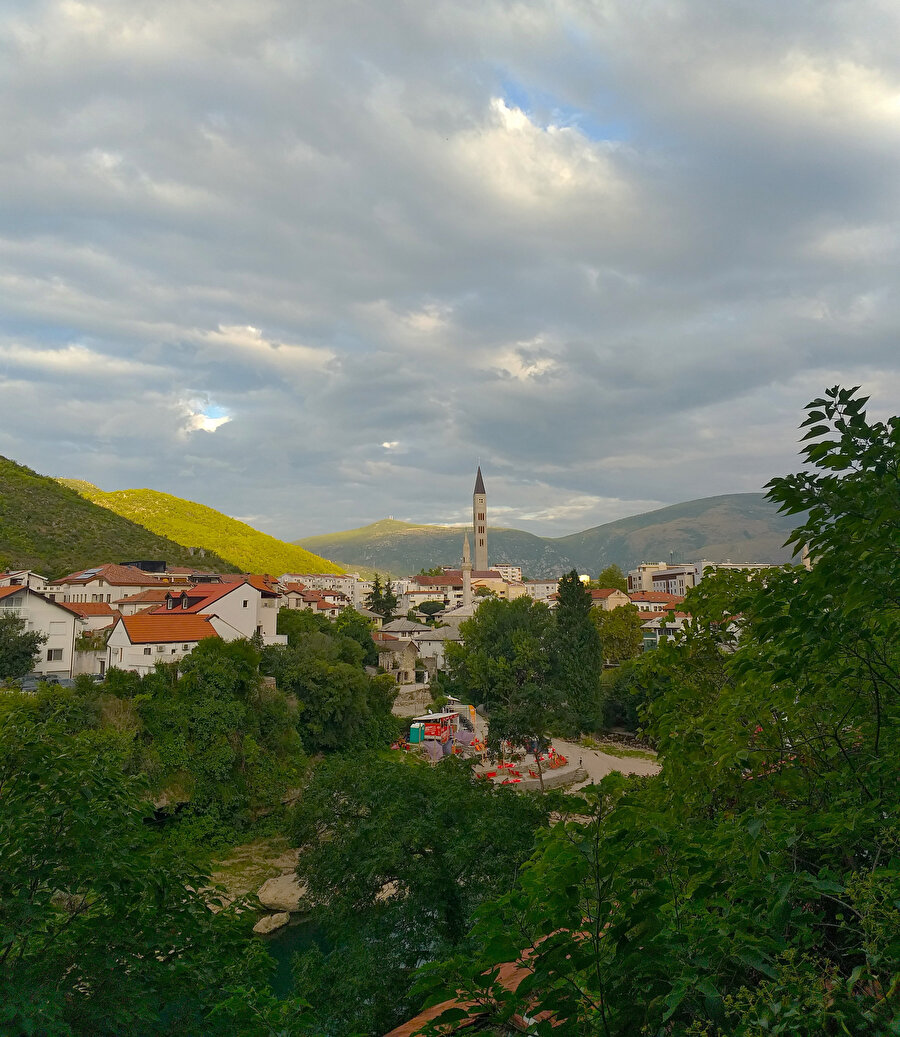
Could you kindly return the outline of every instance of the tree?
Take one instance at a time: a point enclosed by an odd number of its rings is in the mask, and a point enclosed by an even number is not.
[[[366,755],[351,757],[332,756],[317,770],[291,818],[292,839],[300,848],[298,872],[316,902],[324,905],[319,915],[333,949],[305,954],[298,971],[298,992],[318,1007],[320,1027],[328,1033],[384,1033],[416,1011],[418,1005],[406,995],[415,966],[462,946],[475,911],[482,902],[510,888],[517,869],[533,849],[536,830],[547,822],[548,807],[540,798],[474,780],[469,767],[449,759],[436,768],[409,758],[385,760]]]
[[[265,950],[247,939],[245,925],[229,907],[214,915],[200,890],[209,885],[205,874],[170,851],[146,822],[152,815],[142,778],[127,775],[118,749],[63,730],[53,721],[36,721],[25,708],[8,711],[0,719],[0,860],[0,1032],[81,1035],[212,1033],[231,1035],[272,1033],[264,1021],[273,1008],[265,992],[269,967]],[[230,1006],[239,988],[243,1012],[235,1015]],[[282,1032],[309,1033],[306,1024]],[[242,1013],[254,1017],[249,1026]]]
[[[348,607],[342,610],[334,621],[334,629],[340,635],[355,640],[363,649],[363,661],[365,665],[373,666],[377,665],[377,652],[372,637],[372,623],[353,608]]]
[[[596,581],[592,581],[592,585],[600,589],[613,588],[626,592],[628,591],[627,579],[618,565],[613,563],[604,568],[598,575]]]
[[[560,725],[564,716],[559,684],[551,679],[550,646],[554,619],[546,604],[524,596],[511,602],[492,598],[485,599],[473,617],[459,625],[463,643],[449,642],[447,646],[449,677],[445,685],[448,692],[485,706],[490,714],[489,743],[497,750],[505,740],[534,753],[536,761],[549,732]]]
[[[575,731],[593,728],[599,721],[599,686],[603,660],[600,640],[597,629],[591,619],[592,601],[590,594],[580,580],[576,571],[572,570],[560,579],[553,634],[551,640],[553,679],[557,683],[559,698],[566,703],[570,722]]]
[[[26,620],[13,611],[5,611],[0,616],[0,680],[25,676],[32,670],[39,655],[41,647],[47,640],[46,635],[36,631],[26,631]]]
[[[568,820],[554,826],[511,893],[483,909],[474,938],[480,949],[450,961],[439,987],[469,993],[493,1022],[517,1012],[539,1017],[534,1033],[681,1033],[707,1037],[865,1033],[888,1035],[900,1028],[900,829],[896,820],[900,811],[900,568],[896,548],[900,531],[900,418],[870,424],[857,391],[835,387],[809,405],[807,471],[770,482],[768,496],[790,514],[805,515],[791,542],[809,545],[814,566],[773,569],[752,580],[711,576],[686,596],[692,618],[683,633],[632,665],[645,694],[644,724],[661,752],[662,774],[648,781],[607,778],[589,798],[591,821]],[[488,970],[525,954],[533,972],[518,991],[505,990]]]
[[[594,607],[591,612],[591,617],[599,635],[604,661],[609,664],[617,664],[637,657],[641,652],[643,644],[642,620],[638,608],[629,604],[608,611]]]
[[[377,572],[374,577],[372,591],[366,596],[366,605],[372,611],[382,616],[386,622],[392,620],[397,613],[398,599],[389,578],[383,585]]]
[[[368,609],[380,615],[383,615],[383,589],[379,573],[375,572],[372,584],[372,588],[366,597],[365,602]]]

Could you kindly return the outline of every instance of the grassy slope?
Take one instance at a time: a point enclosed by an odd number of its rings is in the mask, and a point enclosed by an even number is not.
[[[273,574],[310,572],[335,573],[343,571],[341,567],[302,548],[279,540],[206,506],[153,490],[139,489],[105,492],[86,484],[77,484],[80,492],[97,504],[180,543],[200,546],[217,553],[242,571]]]
[[[533,577],[554,576],[573,568],[593,575],[606,565],[614,562],[627,569],[644,560],[668,560],[672,551],[677,560],[789,561],[791,553],[781,548],[795,520],[783,517],[758,494],[733,494],[692,501],[610,523],[561,538],[544,538],[518,530],[489,528],[489,560],[521,564],[526,574]],[[359,529],[305,538],[299,544],[343,561],[346,565],[361,563],[399,576],[436,565],[458,563],[464,528],[417,525],[391,520],[384,520]]]
[[[73,490],[10,460],[0,457],[0,568],[31,568],[49,577],[57,577],[92,565],[140,559],[164,559],[172,565],[192,565],[216,571],[230,571],[234,568],[218,556],[208,554],[203,558],[189,552],[185,547],[94,504]]]

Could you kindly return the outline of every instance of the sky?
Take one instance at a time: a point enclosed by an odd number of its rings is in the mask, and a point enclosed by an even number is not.
[[[662,505],[720,493],[758,491],[770,477],[798,469],[798,427],[806,403],[832,384],[862,384],[879,418],[899,412],[900,6],[893,0],[453,0],[100,0],[0,1],[0,453],[47,475],[86,479],[107,490],[144,486],[197,500],[287,539],[353,527],[385,517],[440,523],[470,519],[475,467],[483,466],[492,522],[557,536]]]

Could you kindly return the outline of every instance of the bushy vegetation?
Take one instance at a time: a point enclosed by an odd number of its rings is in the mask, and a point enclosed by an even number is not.
[[[312,1006],[319,1027],[328,1034],[383,1033],[411,1016],[421,1002],[408,994],[414,971],[422,963],[464,948],[475,911],[485,900],[510,889],[518,869],[534,848],[535,831],[547,823],[550,807],[546,799],[475,781],[468,766],[449,760],[436,768],[411,758],[386,759],[371,754],[360,756],[334,755],[318,768],[292,816],[290,827],[295,844],[301,847],[299,871],[315,901],[324,905],[318,916],[330,950],[310,949],[296,965],[298,989]]]
[[[573,570],[560,580],[559,599],[555,610],[524,595],[514,600],[486,599],[472,618],[460,624],[463,643],[447,643],[448,676],[440,683],[440,692],[485,706],[490,716],[490,740],[495,745],[502,741],[537,748],[550,733],[570,735],[596,728],[601,707],[600,688],[602,653],[600,638],[593,620],[590,595]]]
[[[96,505],[56,480],[42,476],[10,460],[0,457],[0,570],[29,568],[53,578],[102,562],[141,559],[164,559],[171,565],[201,566],[201,558],[173,539],[167,538]],[[209,551],[202,561],[202,568],[222,572],[234,571],[234,566]]]
[[[900,419],[870,424],[856,392],[835,388],[809,406],[805,472],[770,482],[769,496],[788,513],[808,515],[792,540],[809,546],[813,568],[787,567],[752,580],[730,574],[705,580],[688,598],[691,626],[631,668],[643,696],[642,722],[659,747],[663,773],[650,781],[610,777],[588,795],[590,817],[564,821],[547,832],[512,892],[483,907],[473,938],[480,944],[430,974],[436,998],[458,990],[472,999],[488,1031],[517,1012],[536,1019],[530,1031],[537,1035],[685,1034],[700,1037],[898,1033],[900,1019],[900,599]],[[514,991],[495,979],[497,963],[524,959],[532,975]]]
[[[279,574],[286,573],[339,573],[343,571],[339,566],[300,547],[280,540],[201,504],[149,489],[132,489],[105,493],[89,484],[75,483],[82,493],[92,502],[177,543],[214,552],[242,572]]]

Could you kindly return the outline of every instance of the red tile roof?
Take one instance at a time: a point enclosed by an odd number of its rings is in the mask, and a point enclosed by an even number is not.
[[[158,605],[153,611],[157,613],[171,613],[176,610],[182,614],[199,613],[230,593],[239,591],[248,581],[219,584],[204,584],[193,587],[181,589],[173,588],[166,597],[170,596],[179,603],[172,610],[165,604]],[[189,603],[187,608],[182,608],[180,602],[182,596],[186,596]]]
[[[22,586],[15,585],[17,586],[4,587],[0,587],[0,599],[1,599],[19,592],[23,592],[27,589]]]
[[[118,610],[113,608],[109,603],[101,602],[56,602],[65,608],[81,616],[107,616],[111,618],[118,618],[119,614]]]
[[[121,621],[132,644],[190,642],[218,636],[208,616],[185,614],[177,612],[160,615],[152,612],[144,612],[128,617],[123,617]]]
[[[661,591],[637,591],[628,593],[630,598],[633,602],[645,601],[670,604],[682,603],[685,597]]]
[[[605,600],[613,594],[618,593],[623,594],[627,592],[620,591],[618,588],[603,588],[599,589],[592,589],[590,592],[592,599],[597,600]]]
[[[246,583],[254,587],[258,590],[265,596],[277,596],[278,592],[276,588],[277,581],[267,574],[263,575],[257,574],[222,574],[221,579],[222,583],[232,585]]]
[[[119,599],[115,599],[115,604],[132,603],[148,603],[152,602],[157,603],[164,602],[168,594],[172,592],[171,586],[162,586],[147,589],[137,594],[129,595]]]
[[[124,566],[112,563],[95,567],[79,570],[60,579],[51,582],[51,586],[63,584],[84,584],[101,579],[111,586],[159,586],[161,581],[159,577],[151,575],[131,566]]]

